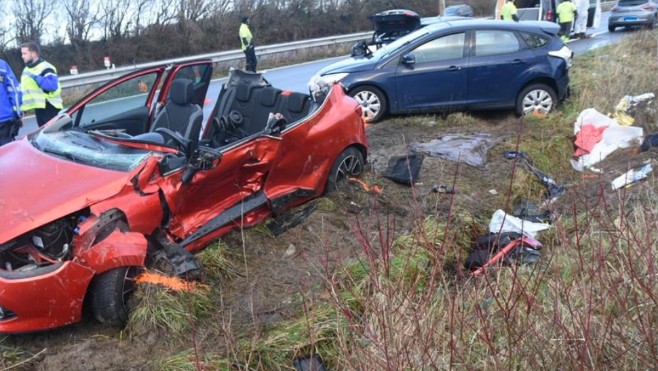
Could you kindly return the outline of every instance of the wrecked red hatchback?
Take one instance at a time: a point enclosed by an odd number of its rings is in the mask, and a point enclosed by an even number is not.
[[[235,228],[252,226],[320,196],[347,176],[359,176],[363,170],[368,145],[358,103],[344,93],[341,85],[317,86],[309,95],[272,88],[260,75],[234,70],[220,92],[213,110],[204,117],[202,109],[212,72],[212,61],[196,61],[182,64],[153,67],[123,76],[93,91],[36,132],[0,148],[0,214],[4,223],[0,230],[0,333],[17,333],[43,330],[79,322],[86,299],[98,320],[111,325],[125,325],[129,312],[127,301],[134,285],[133,277],[157,261],[167,263],[172,274],[188,277],[200,268],[193,254]]]

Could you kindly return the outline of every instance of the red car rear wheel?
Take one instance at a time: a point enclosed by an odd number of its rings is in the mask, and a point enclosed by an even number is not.
[[[365,165],[363,155],[360,150],[354,147],[348,147],[340,154],[334,163],[330,172],[326,187],[326,192],[330,192],[336,190],[339,183],[349,177],[358,177],[363,173]]]

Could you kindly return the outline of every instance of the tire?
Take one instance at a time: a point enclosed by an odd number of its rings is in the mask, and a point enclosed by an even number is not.
[[[557,96],[552,88],[544,84],[535,84],[528,86],[521,91],[517,97],[515,112],[518,116],[522,116],[536,112],[544,115],[549,113],[554,109],[557,103]]]
[[[128,301],[135,289],[134,279],[137,275],[140,269],[136,266],[116,268],[105,272],[95,277],[91,289],[91,303],[93,312],[96,319],[102,323],[112,326],[119,327],[123,327],[127,323],[129,312]]]
[[[656,21],[656,17],[654,16],[648,24],[647,27],[649,30],[653,30],[655,27]]]
[[[354,147],[348,147],[338,156],[331,169],[327,182],[326,189],[326,193],[328,193],[336,190],[341,181],[343,181],[348,177],[358,177],[364,172],[364,160],[362,152]]]
[[[616,27],[614,26],[609,25],[608,27],[608,31],[611,33],[615,31]]]
[[[369,123],[373,123],[381,119],[385,114],[388,108],[387,105],[387,99],[381,90],[373,86],[361,86],[351,91],[349,95],[357,100],[362,109],[362,116],[365,122]]]

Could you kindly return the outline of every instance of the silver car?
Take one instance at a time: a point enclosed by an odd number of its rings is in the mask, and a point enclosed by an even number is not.
[[[616,27],[645,26],[652,30],[655,27],[658,16],[658,4],[652,0],[619,0],[617,4],[611,9],[610,16],[608,22],[608,28],[609,32],[614,32]]]

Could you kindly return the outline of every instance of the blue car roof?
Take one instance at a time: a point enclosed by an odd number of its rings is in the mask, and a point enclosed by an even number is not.
[[[432,33],[443,29],[452,28],[456,30],[462,30],[483,28],[494,29],[508,29],[534,31],[541,30],[550,34],[557,34],[559,27],[556,23],[544,21],[526,21],[516,22],[486,19],[480,19],[465,18],[446,21],[430,24],[420,30]]]

